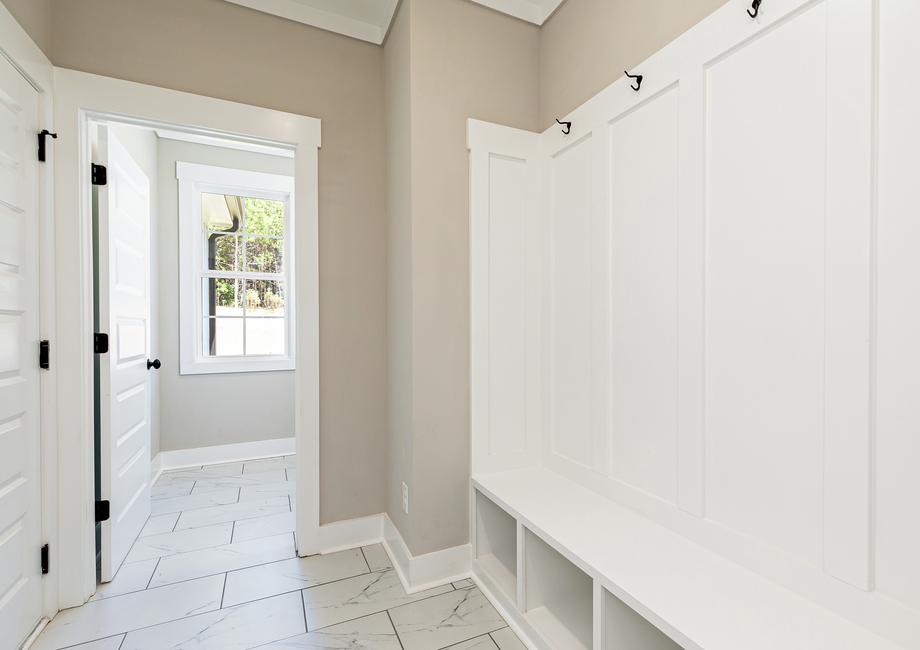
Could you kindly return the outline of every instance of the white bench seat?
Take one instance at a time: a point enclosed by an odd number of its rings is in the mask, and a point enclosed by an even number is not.
[[[474,487],[596,581],[684,647],[715,650],[905,650],[898,645],[636,513],[547,469],[527,469],[473,477]]]

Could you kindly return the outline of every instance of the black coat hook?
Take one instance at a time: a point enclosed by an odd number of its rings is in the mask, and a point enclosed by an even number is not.
[[[556,118],[556,122],[564,127],[562,131],[563,134],[568,135],[571,131],[572,122],[570,121],[563,122]]]
[[[753,0],[752,5],[753,12],[750,10],[747,11],[748,15],[753,19],[757,18],[762,1],[763,0]]]
[[[644,76],[640,74],[638,75],[634,75],[627,72],[629,71],[624,71],[624,74],[629,78],[635,80],[635,84],[630,87],[637,92],[639,91],[644,78]]]

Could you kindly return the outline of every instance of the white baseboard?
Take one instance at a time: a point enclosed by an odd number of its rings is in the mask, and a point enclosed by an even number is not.
[[[235,462],[288,455],[295,453],[295,437],[277,439],[168,451],[162,451],[152,460],[152,466],[157,468],[160,473],[165,470],[178,469],[213,464]]]
[[[163,457],[161,453],[159,453],[151,460],[151,485],[154,485],[164,470],[162,462],[163,462]]]
[[[412,555],[398,530],[385,512],[383,518],[383,544],[391,559],[394,567],[407,593],[414,593],[470,577],[471,573],[471,546],[467,544],[418,556]]]
[[[319,552],[324,554],[382,542],[383,537],[384,517],[383,513],[369,516],[322,525],[319,530]]]

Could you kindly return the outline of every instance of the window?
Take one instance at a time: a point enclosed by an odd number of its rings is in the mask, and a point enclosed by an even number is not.
[[[219,373],[294,369],[293,264],[293,177],[179,162],[176,167],[179,187],[180,245],[180,370],[182,374]]]

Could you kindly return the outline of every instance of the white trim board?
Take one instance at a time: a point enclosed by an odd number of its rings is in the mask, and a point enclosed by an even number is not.
[[[225,0],[229,2],[322,29],[379,45],[382,44],[398,4],[398,0],[385,0],[388,4],[386,15],[374,16],[362,15],[359,9],[357,13],[346,3],[341,3],[342,7],[337,10],[334,4],[304,0]]]
[[[536,25],[542,26],[565,0],[470,0],[476,3]]]
[[[161,471],[215,464],[255,460],[295,454],[295,437],[291,437],[213,446],[163,451],[159,452],[152,462],[152,472],[155,480]]]
[[[55,224],[54,237],[48,237],[58,260],[56,279],[56,312],[69,315],[54,337],[57,383],[67,388],[58,392],[58,419],[69,424],[68,434],[58,438],[56,456],[69,460],[57,470],[50,461],[45,467],[57,481],[57,540],[51,547],[58,549],[51,565],[60,568],[60,594],[55,603],[59,608],[81,605],[95,592],[93,492],[93,354],[85,344],[91,335],[93,322],[91,213],[88,130],[92,121],[124,122],[156,128],[165,126],[223,137],[237,137],[295,149],[295,192],[299,196],[295,242],[298,280],[295,295],[300,324],[297,331],[295,383],[295,429],[298,469],[296,516],[299,553],[306,554],[322,547],[319,494],[319,387],[318,150],[321,145],[321,123],[318,119],[55,67],[55,124],[64,134],[52,147],[61,163],[54,178],[55,205],[68,207]]]
[[[418,556],[412,555],[400,533],[388,515],[383,514],[383,544],[388,554],[404,588],[410,594],[415,593],[441,585],[470,577],[471,573],[471,545],[467,544]]]

